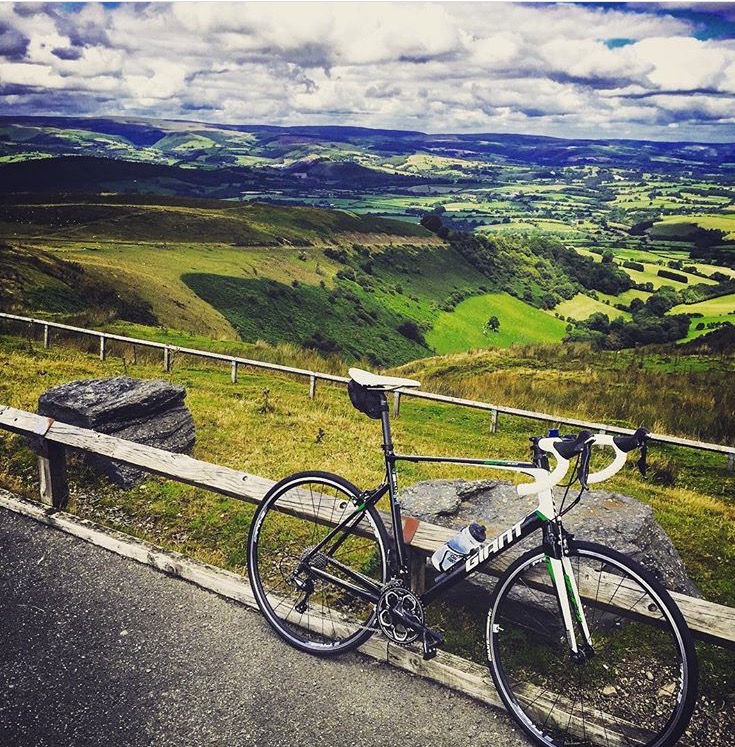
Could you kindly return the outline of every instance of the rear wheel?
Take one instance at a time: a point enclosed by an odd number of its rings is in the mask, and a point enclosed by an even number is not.
[[[374,631],[377,599],[387,576],[387,539],[382,521],[374,507],[367,507],[345,527],[333,533],[334,528],[355,512],[360,493],[356,487],[339,476],[321,472],[307,472],[291,476],[274,486],[265,497],[254,515],[248,542],[248,570],[253,590],[260,608],[271,625],[288,643],[301,650],[324,655],[334,654],[357,647]]]
[[[697,686],[697,662],[690,633],[683,618],[667,591],[641,566],[618,552],[595,544],[578,542],[570,549],[570,558],[592,639],[594,654],[582,663],[573,663],[542,547],[529,552],[517,560],[498,581],[487,622],[487,642],[492,676],[504,703],[523,729],[539,744],[555,747],[598,745],[606,747],[667,747],[674,744],[686,727],[693,712]]]

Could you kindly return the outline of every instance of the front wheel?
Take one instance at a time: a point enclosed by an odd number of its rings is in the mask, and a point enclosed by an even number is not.
[[[358,510],[359,490],[340,476],[322,472],[306,472],[293,475],[276,484],[267,494],[255,512],[248,541],[248,570],[252,588],[261,611],[277,633],[293,646],[303,651],[324,655],[334,654],[357,647],[367,639],[374,631],[377,599],[387,576],[387,539],[384,526],[376,510],[371,506]]]
[[[502,700],[519,724],[537,743],[549,747],[585,747],[598,744],[607,747],[670,747],[679,739],[690,720],[696,696],[698,671],[691,635],[683,617],[666,590],[640,564],[613,550],[592,543],[572,542],[570,559],[592,640],[594,655],[581,663],[573,663],[542,547],[528,552],[512,564],[496,585],[487,622],[487,643],[491,672]]]

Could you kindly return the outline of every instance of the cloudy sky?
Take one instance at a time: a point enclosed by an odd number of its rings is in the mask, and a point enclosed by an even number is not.
[[[440,132],[511,132],[584,137],[638,137],[676,140],[735,141],[735,3],[664,3],[336,2],[12,3],[0,2],[0,114],[49,114],[162,117],[239,124],[340,124]]]

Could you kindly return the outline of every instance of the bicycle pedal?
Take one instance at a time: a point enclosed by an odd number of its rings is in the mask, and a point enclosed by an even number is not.
[[[423,645],[423,659],[428,660],[433,659],[437,653],[437,648],[444,644],[444,637],[440,634],[427,629],[424,633],[422,641]]]

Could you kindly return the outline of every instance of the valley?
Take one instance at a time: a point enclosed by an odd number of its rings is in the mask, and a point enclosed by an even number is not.
[[[53,262],[70,262],[137,308],[92,304],[85,318],[104,323],[136,323],[214,338],[296,344],[376,365],[393,365],[429,355],[520,344],[584,340],[607,348],[696,338],[735,321],[735,145],[574,140],[514,135],[443,135],[343,127],[251,127],[162,120],[4,117],[0,122],[0,231],[6,255],[35,252]],[[84,317],[78,300],[36,276],[22,293],[7,287],[3,308]]]

